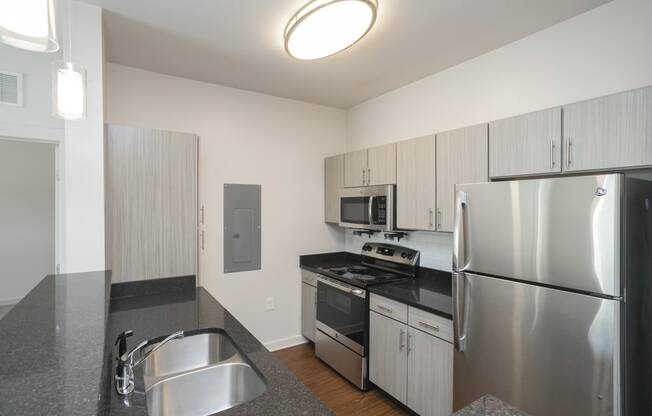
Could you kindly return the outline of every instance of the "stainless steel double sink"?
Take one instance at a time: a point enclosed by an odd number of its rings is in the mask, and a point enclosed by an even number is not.
[[[252,400],[266,391],[266,385],[263,379],[236,347],[228,335],[221,330],[217,329],[191,334],[186,334],[183,338],[170,341],[148,357],[143,364],[143,372],[149,416],[207,416]],[[146,347],[145,353],[155,347],[155,343]]]

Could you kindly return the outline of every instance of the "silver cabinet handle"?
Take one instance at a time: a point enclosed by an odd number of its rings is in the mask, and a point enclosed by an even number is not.
[[[400,330],[399,337],[399,351],[401,351],[403,350],[405,346],[404,343],[404,339],[405,331],[402,327]]]
[[[572,156],[571,158],[572,152],[572,141],[571,137],[569,137],[567,138],[566,167],[568,168],[571,166],[572,162]]]
[[[205,232],[203,231],[201,231],[201,249],[204,250],[205,244],[205,236],[204,238]]]
[[[432,228],[434,224],[433,223],[433,210],[431,207],[429,210],[429,224],[430,228]]]
[[[382,305],[378,304],[375,306],[379,309],[386,311],[386,312],[391,314],[393,313],[393,309],[389,307]]]
[[[413,347],[412,339],[412,335],[409,331],[408,333],[407,340],[407,350],[408,354],[412,351]]]
[[[365,170],[363,167],[362,172],[362,185],[365,185],[366,184],[365,179]]]
[[[442,213],[440,209],[437,209],[437,226],[438,230],[442,227],[441,223]]]
[[[550,168],[553,169],[555,165],[554,156],[554,151],[555,147],[554,140],[551,140],[550,143]]]
[[[440,331],[440,327],[435,325],[433,325],[427,322],[421,321],[419,321],[418,324],[422,326],[430,329],[434,331],[434,332],[438,332]]]
[[[314,301],[315,311],[317,308],[318,298],[317,293],[315,290],[314,295]]]

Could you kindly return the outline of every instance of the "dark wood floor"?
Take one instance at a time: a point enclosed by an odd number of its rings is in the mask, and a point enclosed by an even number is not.
[[[301,345],[277,351],[274,353],[310,390],[332,410],[338,415],[377,415],[381,416],[398,415],[408,415],[408,413],[377,390],[362,392],[343,378],[314,356],[314,348],[312,344]]]

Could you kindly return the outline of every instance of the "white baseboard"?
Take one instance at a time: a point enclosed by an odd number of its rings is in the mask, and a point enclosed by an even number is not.
[[[286,338],[270,341],[263,344],[270,351],[274,351],[306,343],[309,341],[301,335],[297,335]]]
[[[1,299],[0,297],[0,306],[4,306],[17,304],[21,299],[22,298],[7,298]]]

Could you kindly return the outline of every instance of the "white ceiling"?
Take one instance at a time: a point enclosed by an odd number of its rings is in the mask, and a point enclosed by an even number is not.
[[[365,38],[344,52],[317,61],[298,61],[287,55],[284,49],[282,34],[288,19],[308,0],[84,0],[106,9],[104,16],[107,61],[182,77],[342,108],[348,108],[366,100],[504,45],[605,3],[610,0],[379,0],[379,12],[376,24]]]

